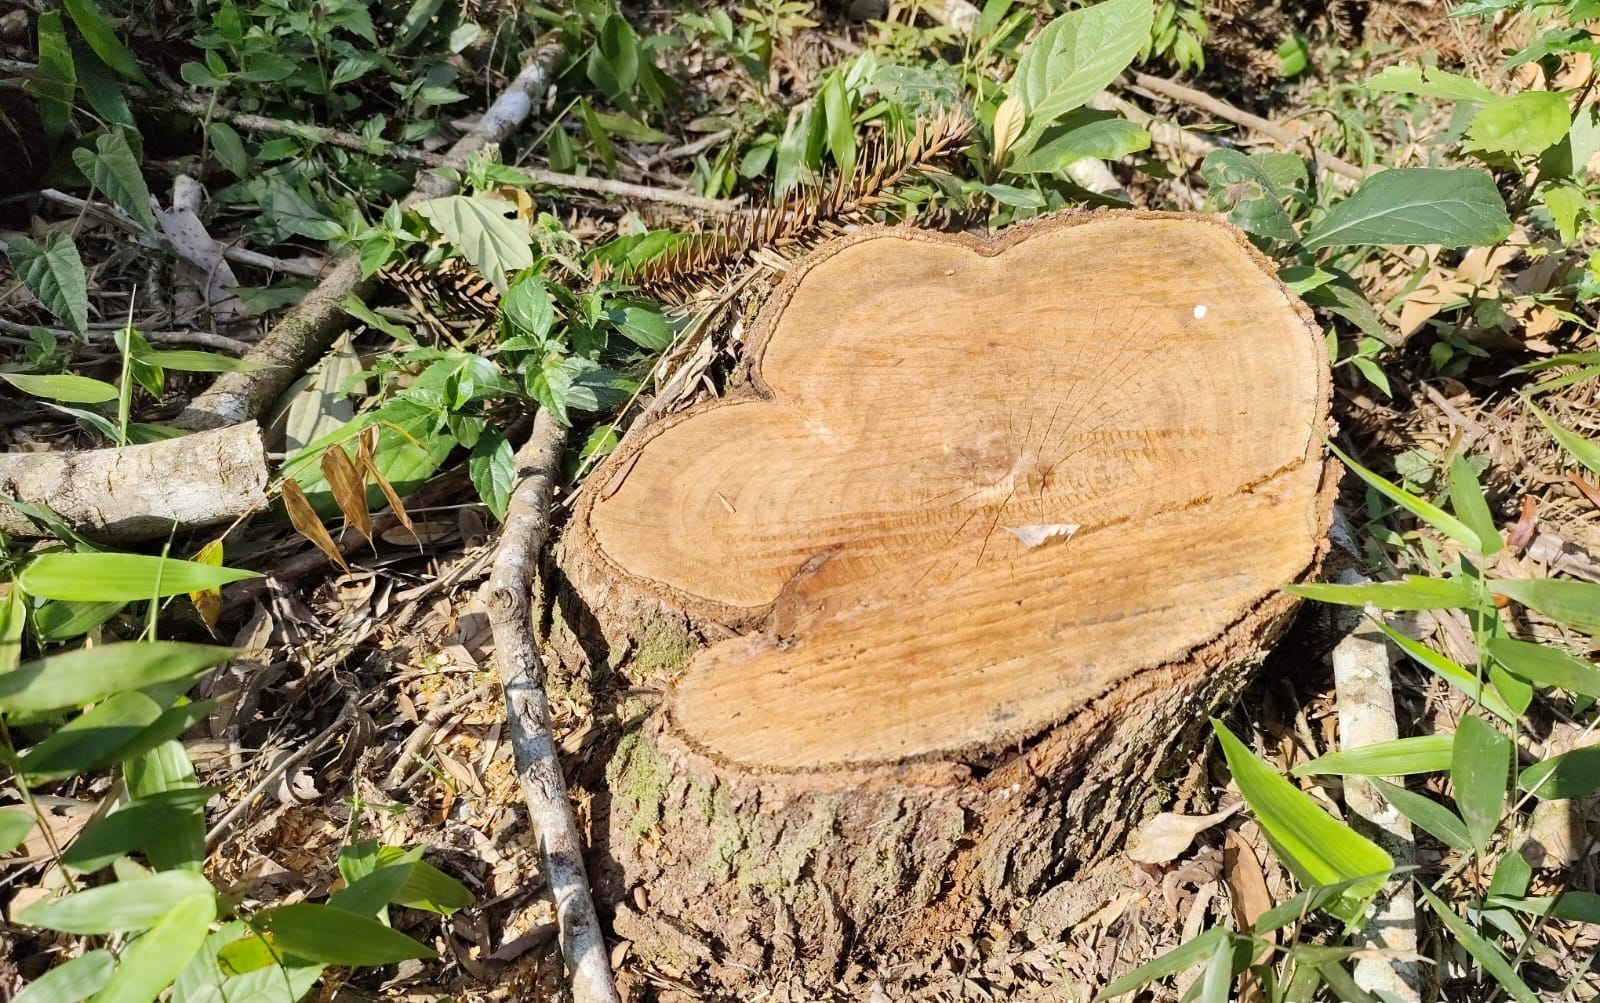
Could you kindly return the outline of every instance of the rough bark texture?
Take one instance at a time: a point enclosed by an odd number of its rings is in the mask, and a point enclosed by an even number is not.
[[[86,536],[109,543],[138,541],[168,536],[175,528],[181,531],[229,522],[265,503],[266,459],[259,429],[254,421],[235,426],[137,446],[70,452],[0,454],[0,496],[49,507]],[[9,506],[0,505],[0,532],[19,538],[53,535]]]
[[[707,970],[736,993],[790,979],[825,986],[852,960],[934,955],[1103,859],[1190,768],[1212,712],[1247,683],[1294,608],[1280,585],[1314,574],[1323,554],[1335,479],[1321,444],[1329,391],[1326,356],[1312,320],[1237,231],[1203,217],[1126,212],[1066,216],[1011,230],[991,241],[904,230],[868,230],[824,247],[797,264],[764,307],[748,342],[748,389],[633,430],[617,453],[585,483],[562,561],[578,599],[567,615],[599,639],[590,649],[637,685],[666,684],[662,704],[617,745],[597,815],[600,893],[615,906],[615,930],[665,970]]]

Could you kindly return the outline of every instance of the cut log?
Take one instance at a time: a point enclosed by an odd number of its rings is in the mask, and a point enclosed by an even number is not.
[[[1201,216],[1101,211],[1014,227],[991,241],[904,229],[868,229],[825,246],[795,265],[756,319],[741,386],[723,398],[637,428],[587,483],[565,542],[562,564],[578,598],[571,620],[590,617],[608,657],[633,683],[665,686],[662,704],[616,747],[597,829],[603,895],[615,904],[617,933],[663,967],[705,967],[734,989],[772,982],[784,971],[820,986],[852,958],[937,953],[1117,850],[1124,836],[1194,764],[1209,714],[1244,686],[1294,609],[1281,586],[1314,575],[1322,557],[1336,475],[1323,450],[1330,386],[1326,348],[1309,314],[1237,230]],[[687,659],[661,658],[677,628],[699,648]]]

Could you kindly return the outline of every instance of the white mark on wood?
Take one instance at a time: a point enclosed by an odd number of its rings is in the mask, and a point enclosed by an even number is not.
[[[1208,311],[1208,307],[1202,303],[1194,307],[1193,314],[1196,319],[1204,319]]]
[[[715,493],[718,499],[729,514],[736,514],[736,508],[720,491]]]
[[[1042,524],[1017,527],[1005,527],[1006,531],[1012,534],[1028,549],[1033,549],[1049,541],[1059,539],[1063,541],[1067,540],[1080,528],[1080,524]]]

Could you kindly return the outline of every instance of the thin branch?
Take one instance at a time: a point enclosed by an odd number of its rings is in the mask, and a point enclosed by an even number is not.
[[[154,344],[190,345],[215,350],[237,356],[245,355],[253,347],[250,343],[205,331],[164,330],[140,332],[145,339]],[[24,324],[0,317],[0,332],[26,337],[35,329],[41,329],[62,341],[76,340],[77,336],[74,332],[62,328]],[[91,326],[91,336],[103,329]],[[120,331],[124,325],[118,324],[113,328],[104,329]]]
[[[619,1003],[602,934],[593,905],[583,861],[583,846],[569,801],[552,730],[544,667],[532,634],[530,595],[534,563],[550,528],[550,507],[567,433],[548,409],[539,411],[529,438],[516,455],[518,485],[511,498],[492,572],[481,594],[493,632],[496,662],[506,704],[506,713],[519,781],[541,851],[547,881],[556,909],[562,945],[576,1003]]]

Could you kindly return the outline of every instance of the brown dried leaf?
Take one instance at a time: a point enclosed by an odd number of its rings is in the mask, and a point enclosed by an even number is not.
[[[370,544],[373,539],[371,518],[366,499],[365,481],[348,455],[341,446],[333,445],[324,451],[320,461],[321,470],[329,484],[335,501],[346,518]]]
[[[295,529],[313,543],[347,573],[351,569],[342,554],[306,497],[300,485],[292,479],[286,479],[281,488],[286,511]]]
[[[1239,929],[1247,929],[1274,905],[1267,886],[1264,872],[1252,847],[1237,830],[1226,833],[1224,848],[1224,878],[1229,889],[1234,916]],[[1270,937],[1275,939],[1275,932]]]
[[[374,426],[363,431],[358,447],[358,457],[360,465],[365,472],[371,476],[384,495],[395,517],[404,527],[415,535],[413,524],[400,497],[376,466],[374,453],[377,430]],[[369,440],[367,432],[373,433]]]
[[[1192,843],[1196,835],[1228,818],[1238,810],[1239,803],[1219,812],[1201,816],[1187,816],[1174,813],[1160,813],[1149,820],[1134,834],[1127,852],[1128,856],[1136,862],[1153,865],[1170,863],[1183,853]]]

